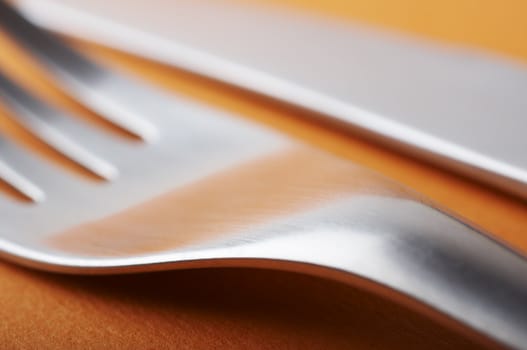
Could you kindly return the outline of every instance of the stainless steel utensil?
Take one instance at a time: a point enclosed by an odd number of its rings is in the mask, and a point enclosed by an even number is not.
[[[249,5],[241,1],[191,0],[136,0],[127,4],[124,10],[121,3],[102,0],[17,0],[17,6],[38,23],[48,29],[153,60],[214,79],[315,112],[304,117],[314,117],[402,152],[527,199],[527,141],[523,131],[527,129],[527,98],[527,64],[503,55],[476,49],[473,44],[485,42],[473,27],[464,37],[470,47],[456,45],[368,25],[364,22],[340,21],[263,3]],[[481,28],[485,14],[474,21],[466,21],[467,28],[474,25]],[[489,3],[480,7],[484,13],[495,5]],[[492,41],[499,42],[503,31],[499,30]],[[496,15],[495,25],[508,15]],[[450,19],[471,16],[461,12]],[[501,7],[508,13],[515,7]],[[521,44],[509,50],[521,51]],[[445,10],[453,5],[437,5]],[[511,18],[511,29],[518,19]],[[492,24],[487,31],[493,32]]]
[[[406,303],[481,340],[517,348],[527,347],[527,260],[483,233],[427,204],[421,197],[375,174],[340,159],[292,141],[267,129],[174,96],[168,96],[140,82],[101,67],[28,22],[7,4],[0,0],[0,25],[41,60],[55,75],[58,83],[72,96],[117,124],[144,138],[148,142],[129,142],[82,125],[29,94],[5,77],[0,77],[0,91],[6,105],[40,138],[80,165],[108,182],[101,183],[75,177],[3,140],[1,144],[0,178],[36,202],[30,205],[0,197],[0,250],[6,259],[43,270],[83,274],[103,274],[219,266],[262,267],[297,271],[337,279]]]

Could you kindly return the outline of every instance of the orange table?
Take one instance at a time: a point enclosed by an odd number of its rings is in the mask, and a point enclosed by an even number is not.
[[[73,277],[36,272],[5,263],[0,263],[0,348],[159,348],[321,348],[468,348],[476,346],[463,337],[397,305],[352,288],[320,279],[289,273],[235,269],[169,272],[146,275],[111,277]],[[268,124],[299,139],[374,169],[415,189],[521,250],[527,251],[527,206],[525,202],[344,133],[306,121],[302,112],[244,92],[173,69],[84,43],[78,44],[89,52],[133,71],[169,89],[259,122]],[[340,20],[356,19],[416,35],[482,48],[520,60],[527,61],[527,21],[522,20],[527,10],[527,2],[520,0],[482,0],[477,2],[468,0],[428,2],[413,0],[325,0],[276,0],[274,6],[298,7]],[[95,122],[97,118],[63,96],[3,35],[0,39],[0,64],[37,93]],[[36,140],[11,121],[7,112],[0,108],[0,128],[27,146],[76,172],[81,171]]]

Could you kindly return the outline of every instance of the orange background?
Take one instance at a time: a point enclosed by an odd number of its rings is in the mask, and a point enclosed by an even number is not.
[[[462,337],[396,305],[340,284],[295,274],[248,270],[187,271],[123,277],[74,277],[35,272],[5,263],[0,263],[0,348],[49,348],[100,347],[105,343],[110,348],[277,348],[373,348],[472,347],[471,343]],[[171,90],[262,123],[268,124],[299,139],[376,170],[423,193],[450,210],[464,217],[523,251],[527,251],[527,206],[525,202],[396,153],[343,132],[307,121],[302,112],[250,94],[176,70],[85,43],[76,43],[88,52],[130,70]],[[527,62],[527,2],[519,0],[449,0],[445,1],[389,0],[313,0],[309,1],[291,0],[273,1],[253,0],[254,6],[271,3],[287,10],[306,10],[341,21],[358,19],[364,22],[436,40],[474,47]],[[0,65],[27,86],[39,94],[95,122],[97,118],[63,96],[5,37],[0,37]],[[10,120],[8,113],[0,109],[0,128],[27,146],[76,172],[81,171],[30,136]]]

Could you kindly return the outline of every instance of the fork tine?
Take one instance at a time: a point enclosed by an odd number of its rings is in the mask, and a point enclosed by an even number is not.
[[[49,206],[49,203],[63,197],[72,198],[76,198],[79,194],[79,189],[90,191],[95,188],[101,187],[101,184],[88,181],[82,179],[71,175],[25,148],[8,138],[4,137],[0,133],[0,160],[7,170],[4,176],[0,175],[0,178],[22,194],[36,202],[40,202],[45,201]],[[24,187],[29,182],[30,186]],[[10,176],[15,175],[14,180]],[[32,187],[38,189],[33,191]]]
[[[8,165],[0,158],[0,178],[10,186],[23,195],[34,202],[41,202],[45,199],[45,195],[43,191],[38,187],[30,181],[16,171]]]
[[[65,135],[51,125],[54,120],[61,117],[68,118],[61,112],[54,109],[48,105],[34,97],[20,87],[0,72],[0,94],[9,107],[14,111],[17,119],[35,135],[59,152],[102,179],[111,180],[117,176],[118,172],[113,165],[93,154]]]
[[[21,44],[38,58],[40,62],[52,72],[64,91],[79,102],[96,112],[102,117],[146,141],[156,139],[158,132],[154,125],[144,118],[144,114],[138,113],[128,105],[128,101],[113,97],[111,91],[102,91],[96,87],[99,85],[108,83],[107,79],[117,76],[87,58],[52,35],[37,27],[27,20],[12,7],[3,0],[0,0],[0,25],[15,38]],[[130,96],[134,98],[143,98],[143,96]]]
[[[6,183],[22,195],[36,203],[41,202],[46,198],[43,190],[18,172],[9,165],[10,161],[20,158],[22,151],[0,136],[0,154],[3,156],[0,159],[0,179]]]

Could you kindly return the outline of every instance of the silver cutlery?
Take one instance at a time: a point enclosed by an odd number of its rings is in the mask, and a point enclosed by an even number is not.
[[[341,129],[410,155],[523,198],[527,198],[526,120],[527,65],[520,52],[523,45],[515,46],[513,59],[507,58],[512,52],[500,44],[496,46],[504,32],[498,30],[492,44],[475,31],[460,36],[461,42],[454,45],[423,32],[423,36],[391,30],[351,19],[342,21],[302,11],[302,5],[295,11],[263,2],[255,6],[248,6],[237,1],[192,0],[135,0],[123,8],[121,3],[102,0],[17,0],[17,6],[33,20],[45,28],[175,67],[314,112],[301,116],[336,125]],[[483,26],[483,16],[474,22],[466,21],[467,25]],[[488,4],[477,8],[482,11],[495,5]],[[510,26],[515,26],[519,19],[511,18]],[[514,6],[508,6],[503,11],[514,12]],[[483,45],[480,49],[473,45],[476,41]],[[414,27],[418,33],[425,27]],[[349,10],[358,5],[350,4]]]
[[[0,251],[5,259],[42,270],[81,274],[129,273],[173,269],[235,266],[289,270],[331,278],[378,293],[417,309],[483,342],[517,348],[527,348],[527,264],[523,256],[476,229],[444,212],[413,192],[358,166],[287,138],[263,127],[173,95],[167,95],[140,81],[108,69],[92,61],[50,34],[35,27],[4,1],[0,1],[0,25],[54,74],[57,84],[75,99],[115,124],[142,138],[144,142],[132,142],[85,125],[26,92],[5,75],[0,75],[0,97],[22,124],[43,141],[104,181],[98,182],[75,176],[6,140],[0,140],[0,178],[33,201],[29,204],[0,196]]]

